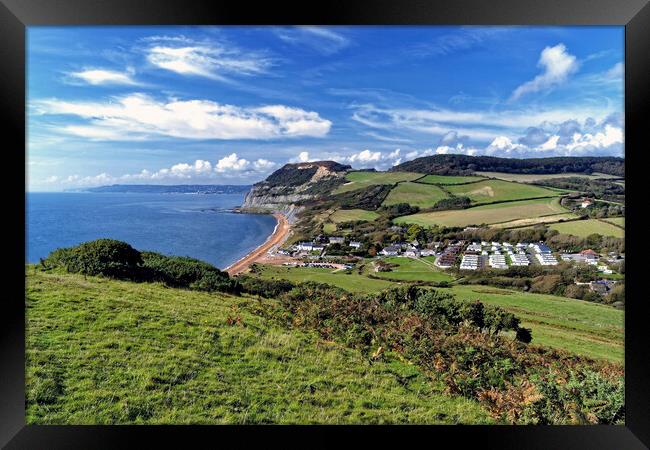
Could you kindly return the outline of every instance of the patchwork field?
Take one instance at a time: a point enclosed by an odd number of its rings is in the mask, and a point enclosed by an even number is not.
[[[451,185],[446,188],[454,195],[469,197],[472,202],[476,204],[523,199],[536,197],[555,196],[560,194],[556,191],[548,189],[542,187],[498,180],[489,180],[480,182],[462,185]]]
[[[599,234],[605,236],[624,238],[624,230],[612,224],[596,219],[587,219],[589,220],[584,220],[553,224],[548,227],[552,228],[564,234],[568,234],[581,237],[586,237],[592,234]]]
[[[371,185],[384,184],[391,185],[400,182],[413,180],[422,177],[422,174],[406,172],[368,172],[361,171],[357,172],[349,172],[346,177],[347,182],[336,189],[333,193],[336,194],[363,188]]]
[[[256,299],[167,288],[159,284],[124,282],[77,275],[47,273],[28,270],[26,300],[26,423],[31,424],[186,424],[353,423],[491,423],[489,416],[476,402],[444,394],[444,385],[431,380],[414,366],[388,354],[382,360],[372,361],[360,352],[320,338],[314,333],[286,328],[273,316],[280,306],[274,299],[260,302]]]
[[[416,259],[400,257],[390,257],[383,260],[390,263],[399,265],[388,272],[372,272],[374,276],[391,280],[404,281],[414,281],[437,282],[445,281],[450,282],[454,280],[452,276],[444,272],[440,269],[434,266],[435,257],[427,257]]]
[[[419,179],[418,182],[424,183],[445,185],[449,185],[467,183],[485,180],[483,177],[469,176],[454,176],[432,175],[428,175],[423,178]]]
[[[528,183],[542,180],[558,178],[578,177],[585,178],[598,179],[621,178],[616,176],[607,174],[595,173],[590,175],[577,173],[547,174],[516,174],[496,172],[475,172],[479,175],[490,178],[496,178],[501,180]]]
[[[452,227],[461,226],[499,223],[549,215],[554,215],[567,212],[559,203],[559,198],[544,198],[538,199],[484,205],[461,210],[437,211],[399,217],[393,220],[396,223],[413,223],[425,226],[439,225]]]
[[[613,218],[605,218],[601,220],[620,226],[624,228],[625,226],[625,217],[615,217]]]
[[[448,197],[447,193],[439,187],[435,185],[408,182],[404,182],[399,184],[394,188],[390,192],[382,204],[385,205],[391,205],[399,203],[406,203],[423,208],[434,206],[438,201]]]
[[[359,209],[338,209],[334,213],[328,217],[332,222],[337,223],[352,221],[372,221],[378,218],[380,216],[376,212]]]
[[[548,295],[527,293],[484,286],[470,286],[456,285],[450,289],[458,298],[468,300],[480,300],[486,303],[500,306],[514,313],[522,319],[523,325],[532,329],[534,344],[566,349],[574,353],[621,363],[624,358],[624,312],[610,306],[578,300]]]

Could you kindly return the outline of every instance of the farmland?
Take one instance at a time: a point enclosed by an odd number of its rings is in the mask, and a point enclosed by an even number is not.
[[[422,177],[422,174],[406,172],[372,172],[358,171],[358,172],[349,172],[346,177],[347,182],[336,189],[333,193],[336,194],[355,190],[367,187],[373,185],[383,184],[390,185],[405,181],[410,181]]]
[[[605,236],[609,236],[621,238],[624,237],[624,230],[612,224],[596,219],[590,219],[586,220],[574,221],[563,223],[559,223],[550,225],[550,228],[558,231],[564,234],[568,234],[581,237],[586,237],[592,234],[599,234]]]
[[[478,299],[485,303],[500,306],[514,313],[522,319],[523,325],[531,328],[533,332],[533,343],[553,347],[565,349],[577,354],[606,359],[619,363],[623,363],[623,311],[604,305],[584,301],[549,295],[527,293],[483,286],[469,286],[457,285],[450,289],[459,299],[472,300]]]
[[[335,223],[339,223],[351,221],[373,221],[380,216],[376,212],[359,209],[339,209],[329,216],[330,220]]]
[[[537,197],[554,196],[558,195],[558,192],[541,187],[499,180],[488,180],[475,183],[460,185],[451,185],[446,188],[454,195],[469,197],[472,202],[476,204],[532,198]]]
[[[397,265],[389,272],[377,272],[372,275],[390,280],[403,281],[414,281],[437,282],[445,281],[450,282],[455,278],[433,265],[435,257],[427,257],[416,259],[400,257],[391,257],[384,260],[386,262]]]
[[[448,197],[448,196],[440,187],[433,185],[408,182],[404,182],[399,184],[394,188],[390,192],[386,199],[384,200],[383,205],[391,205],[399,203],[407,203],[414,206],[425,208],[434,206],[438,201]]]
[[[394,219],[395,223],[413,223],[425,226],[439,225],[452,227],[486,223],[487,224],[498,223],[548,215],[553,215],[567,212],[559,203],[558,198],[544,198],[538,199],[493,204],[474,207],[462,210],[436,211],[405,216]]]
[[[491,228],[510,228],[523,227],[547,223],[552,223],[557,222],[561,220],[570,220],[578,218],[578,216],[572,213],[563,213],[559,214],[537,217],[527,218],[514,220],[510,221],[491,224]]]
[[[612,218],[606,218],[601,220],[620,226],[624,228],[625,226],[625,217],[614,217]]]
[[[432,175],[428,175],[423,178],[419,179],[418,182],[424,183],[445,185],[449,185],[467,183],[475,182],[484,180],[484,177],[468,176],[454,176]]]
[[[577,177],[593,179],[606,179],[619,178],[619,177],[612,175],[596,173],[590,175],[586,174],[576,173],[541,174],[517,174],[497,172],[475,172],[479,175],[490,178],[494,178],[507,181],[511,181],[525,183],[532,183],[536,181],[551,179],[574,177]]]

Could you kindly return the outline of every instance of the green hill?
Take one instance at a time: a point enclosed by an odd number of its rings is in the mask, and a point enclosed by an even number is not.
[[[231,424],[258,423],[487,423],[492,420],[474,400],[443,394],[443,385],[433,382],[414,366],[392,356],[373,362],[359,351],[317,337],[315,332],[288,329],[280,319],[278,302],[218,293],[208,293],[169,288],[161,284],[136,283],[37,270],[29,265],[27,279],[26,420],[28,424]]]

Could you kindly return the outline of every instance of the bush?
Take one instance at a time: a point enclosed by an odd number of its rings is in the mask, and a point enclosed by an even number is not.
[[[237,280],[241,286],[242,292],[267,298],[275,298],[292,290],[296,286],[292,283],[285,280],[270,280],[244,275],[239,275]]]
[[[69,272],[87,275],[101,275],[119,279],[125,279],[133,281],[157,281],[173,287],[188,288],[198,290],[238,293],[241,289],[238,283],[230,278],[228,274],[205,262],[186,257],[168,256],[152,252],[140,252],[124,242],[110,239],[100,239],[80,244],[75,247],[58,249],[52,252],[43,263],[46,267],[63,267]]]
[[[196,290],[230,292],[235,293],[239,292],[240,288],[235,280],[230,279],[228,274],[205,262],[188,257],[168,256],[152,252],[142,252],[142,275],[145,281],[159,281],[173,287],[191,288]]]
[[[87,275],[102,275],[115,278],[125,278],[130,279],[136,277],[142,260],[140,252],[133,248],[127,243],[111,239],[100,239],[83,243],[75,247],[58,249],[50,253],[44,262],[46,266],[62,266],[69,272]]]

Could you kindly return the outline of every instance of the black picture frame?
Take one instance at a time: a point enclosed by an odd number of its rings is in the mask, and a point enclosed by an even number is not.
[[[192,0],[0,0],[0,53],[2,64],[0,70],[0,119],[5,128],[3,152],[8,161],[3,194],[9,218],[5,218],[5,264],[0,336],[0,444],[9,448],[110,448],[135,446],[135,438],[146,439],[148,448],[160,444],[181,446],[194,439],[207,439],[211,446],[231,446],[227,440],[235,439],[239,446],[249,446],[254,436],[281,440],[284,445],[338,444],[352,435],[362,435],[366,446],[374,442],[407,442],[405,433],[418,433],[425,443],[436,444],[446,440],[456,447],[473,443],[491,448],[588,449],[633,449],[650,447],[650,396],[645,385],[650,378],[648,366],[645,303],[642,245],[631,245],[642,240],[644,201],[644,138],[650,128],[650,5],[647,0],[502,0],[498,1],[464,0],[451,1],[397,0],[354,1],[300,4],[269,2],[254,4],[228,1],[216,2]],[[626,30],[625,87],[626,185],[629,199],[626,206],[626,252],[627,266],[626,281],[628,296],[625,313],[626,426],[481,426],[381,427],[276,427],[186,426],[26,426],[24,386],[25,335],[24,278],[25,198],[18,185],[26,183],[25,174],[15,168],[25,164],[25,27],[39,25],[143,25],[148,24],[213,24],[324,24],[547,25],[624,25]]]

